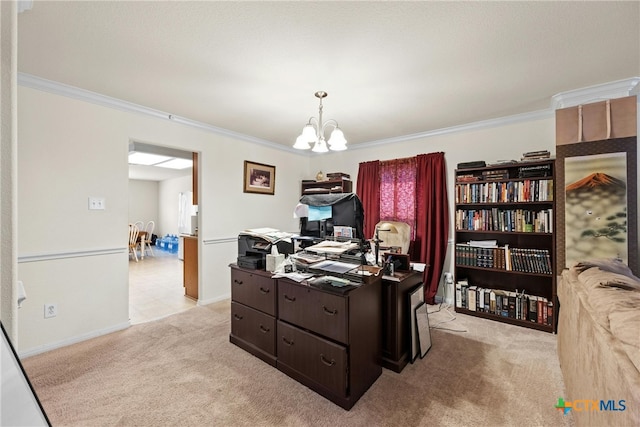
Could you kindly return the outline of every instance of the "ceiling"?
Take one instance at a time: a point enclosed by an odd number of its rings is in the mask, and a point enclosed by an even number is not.
[[[324,101],[324,119],[337,119],[350,146],[550,108],[552,95],[608,82],[640,76],[640,2],[548,2],[529,1],[509,2],[392,2],[380,1],[332,2],[164,1],[158,2],[90,1],[46,2],[34,0],[32,8],[18,15],[18,71],[95,92],[270,142],[291,146],[309,118],[318,114],[317,90],[325,90],[329,95]]]

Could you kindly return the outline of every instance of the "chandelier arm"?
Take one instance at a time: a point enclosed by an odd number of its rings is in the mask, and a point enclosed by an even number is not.
[[[328,120],[322,124],[321,133],[324,135],[325,130],[328,125],[332,125],[334,128],[334,129],[339,127],[337,121],[333,119],[330,119]]]

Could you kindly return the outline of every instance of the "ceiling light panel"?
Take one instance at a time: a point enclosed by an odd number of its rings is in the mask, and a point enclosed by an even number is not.
[[[185,169],[191,167],[192,167],[192,160],[182,159],[178,158],[174,158],[174,159],[154,165],[154,166],[175,169]]]
[[[171,157],[153,154],[137,152],[129,153],[129,161],[128,159],[129,164],[146,165],[154,165],[171,159]]]

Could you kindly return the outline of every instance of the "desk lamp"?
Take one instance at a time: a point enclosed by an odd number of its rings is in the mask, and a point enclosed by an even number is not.
[[[394,233],[399,233],[397,229],[393,224],[386,222],[377,225],[376,228],[374,243],[375,243],[375,254],[376,266],[380,266],[381,264],[379,260],[379,251],[380,243],[384,241],[379,239],[379,231]]]

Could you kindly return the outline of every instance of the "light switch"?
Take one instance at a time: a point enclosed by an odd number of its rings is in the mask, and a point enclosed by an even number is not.
[[[105,198],[101,197],[89,197],[89,207],[88,205],[89,210],[105,210],[106,206],[105,205]]]

